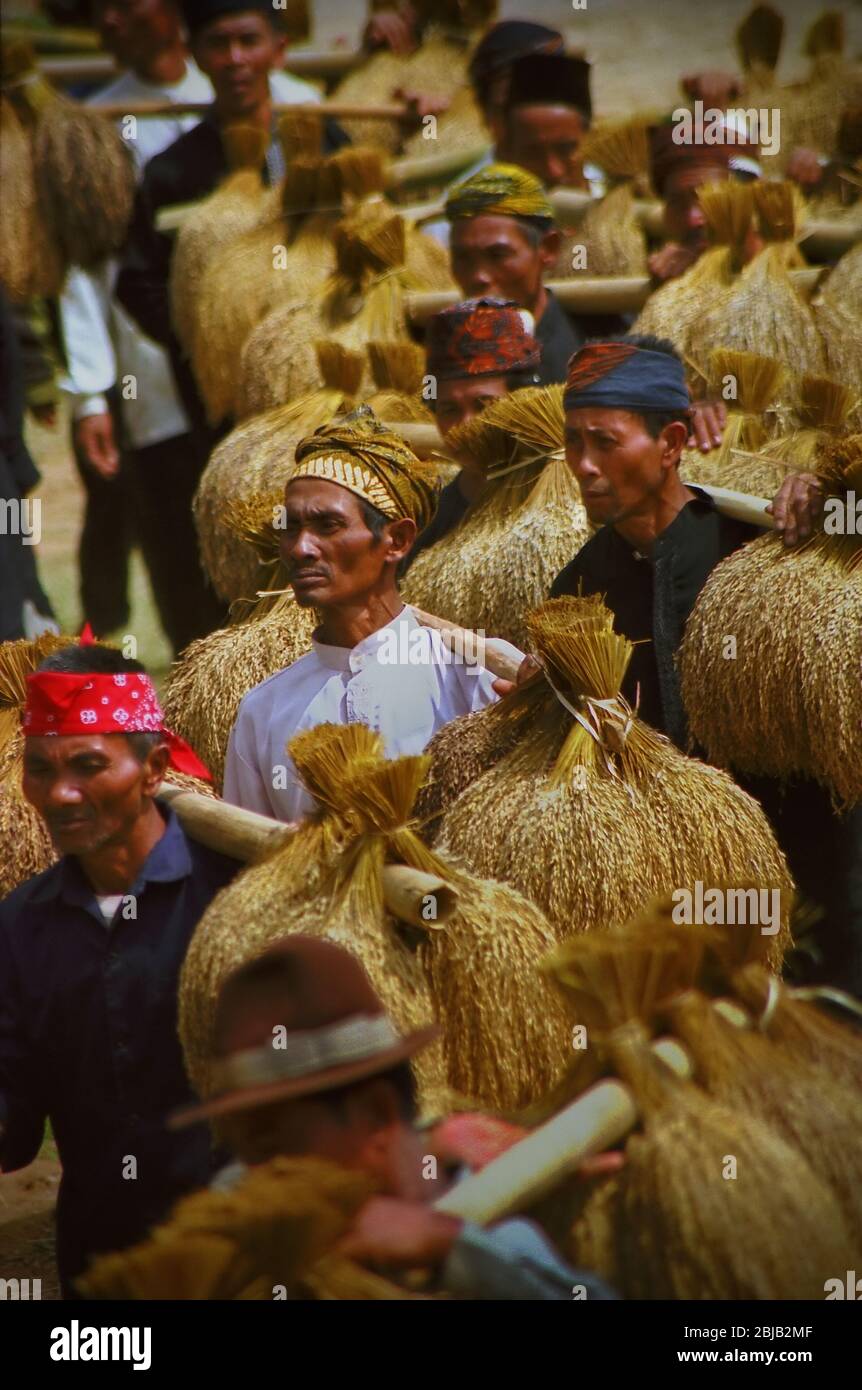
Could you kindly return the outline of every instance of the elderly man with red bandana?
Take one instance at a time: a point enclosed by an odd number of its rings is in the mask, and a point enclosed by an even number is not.
[[[57,1211],[57,1256],[64,1296],[73,1296],[73,1282],[96,1252],[120,1249],[141,1239],[181,1195],[208,1181],[212,1161],[206,1134],[178,1137],[165,1129],[164,1116],[176,1105],[192,1100],[177,1036],[176,1005],[178,976],[192,932],[212,898],[238,870],[236,862],[190,841],[157,791],[169,766],[200,776],[209,775],[184,742],[165,730],[153,686],[140,664],[107,647],[82,645],[59,649],[27,681],[23,794],[43,817],[60,858],[51,868],[21,885],[0,904],[0,1170],[13,1171],[34,1161],[49,1120],[63,1168]]]

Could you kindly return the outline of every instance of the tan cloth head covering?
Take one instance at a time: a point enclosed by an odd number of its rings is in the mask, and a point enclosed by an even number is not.
[[[421,532],[436,512],[439,485],[436,467],[416,457],[401,437],[381,424],[367,405],[319,429],[298,444],[295,453],[296,464],[288,483],[308,476],[332,482],[363,498],[391,520],[410,517]]]

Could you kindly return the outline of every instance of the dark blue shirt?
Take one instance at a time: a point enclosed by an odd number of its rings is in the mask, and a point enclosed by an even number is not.
[[[0,1121],[6,1132],[0,1143],[0,1164],[7,1171],[30,1164],[40,1150],[46,1118],[50,1120],[63,1168],[57,1217],[58,1261],[65,1288],[95,1251],[122,1248],[140,1239],[152,1223],[163,1218],[177,1197],[209,1181],[212,1164],[206,1127],[171,1134],[164,1126],[167,1113],[192,1099],[177,1033],[178,976],[193,930],[212,898],[238,872],[239,864],[188,839],[172,811],[159,804],[167,826],[109,925],[76,858],[68,856],[15,890],[0,905]]]

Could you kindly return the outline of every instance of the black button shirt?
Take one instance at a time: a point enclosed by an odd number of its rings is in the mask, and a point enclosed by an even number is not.
[[[58,1261],[65,1288],[92,1253],[134,1243],[186,1192],[207,1183],[212,1168],[208,1133],[204,1127],[173,1134],[164,1128],[167,1113],[194,1098],[185,1075],[177,1030],[178,975],[194,928],[214,895],[237,873],[238,863],[188,840],[173,812],[160,805],[167,826],[111,922],[107,924],[77,859],[70,856],[18,888],[0,904],[0,1126],[0,1165],[7,1171],[30,1164],[40,1150],[46,1118],[50,1120],[63,1168],[58,1211]]]

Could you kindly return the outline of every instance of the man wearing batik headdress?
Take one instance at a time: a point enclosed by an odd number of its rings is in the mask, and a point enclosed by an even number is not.
[[[438,430],[445,437],[454,427],[480,414],[487,404],[521,388],[540,383],[541,346],[533,334],[533,316],[510,301],[484,297],[447,308],[434,315],[426,327],[426,377],[433,385],[433,394],[429,402],[435,414]],[[418,536],[403,567],[405,572],[420,551],[434,544],[458,525],[469,507],[481,494],[485,481],[482,472],[464,466],[442,490],[434,519]]]
[[[725,123],[724,140],[712,144],[699,139],[689,143],[677,143],[680,129],[672,119],[653,126],[649,130],[651,183],[664,206],[665,244],[649,258],[649,267],[654,279],[663,282],[678,277],[691,267],[709,245],[707,222],[697,197],[700,186],[731,178],[749,180],[759,178],[758,145],[747,138],[745,131]],[[763,245],[755,233],[750,232],[744,248],[746,259],[750,259]]]
[[[466,298],[492,297],[509,300],[531,312],[543,354],[539,370],[541,385],[564,381],[568,358],[589,336],[586,326],[569,318],[542,281],[556,262],[561,240],[545,190],[536,177],[515,165],[492,164],[455,187],[446,201],[446,215],[451,226],[450,251],[452,272]]]
[[[616,340],[589,344],[571,358],[564,400],[566,459],[578,482],[589,520],[598,530],[554,581],[550,594],[601,594],[614,615],[616,629],[636,644],[623,686],[627,698],[639,704],[640,716],[685,749],[689,738],[675,659],[688,617],[714,566],[758,533],[757,529],[719,513],[707,493],[679,479],[678,462],[690,428],[690,404],[682,360],[669,342],[640,334]],[[802,778],[782,787],[770,778],[737,778],[764,806],[800,891],[826,912],[819,931],[826,948],[831,982],[862,993],[862,805],[841,819],[833,813],[826,790]],[[770,507],[787,546],[808,538],[822,504],[821,484],[815,475],[800,473],[786,479]]]
[[[29,678],[24,718],[23,794],[44,820],[60,860],[19,887],[0,904],[0,1170],[18,1170],[36,1159],[49,1120],[63,1168],[57,1211],[57,1260],[65,1296],[91,1255],[132,1245],[167,1214],[176,1199],[206,1182],[213,1168],[206,1134],[179,1139],[164,1128],[167,1111],[192,1099],[177,1035],[178,977],[192,932],[209,903],[240,865],[188,839],[170,807],[157,799],[168,766],[203,778],[209,775],[185,743],[165,729],[153,686],[140,664],[107,647],[83,644],[57,650]]]
[[[287,482],[280,524],[281,552],[297,602],[321,615],[310,652],[248,693],[242,701],[227,749],[224,799],[285,821],[294,821],[314,810],[315,803],[302,788],[285,752],[286,744],[299,732],[324,723],[362,723],[382,734],[388,757],[419,754],[444,723],[491,703],[497,696],[492,675],[474,662],[453,661],[438,632],[423,627],[399,596],[396,573],[418,534],[432,520],[437,500],[436,468],[417,459],[399,436],[382,426],[367,407],[322,428],[296,446],[295,467]]]

